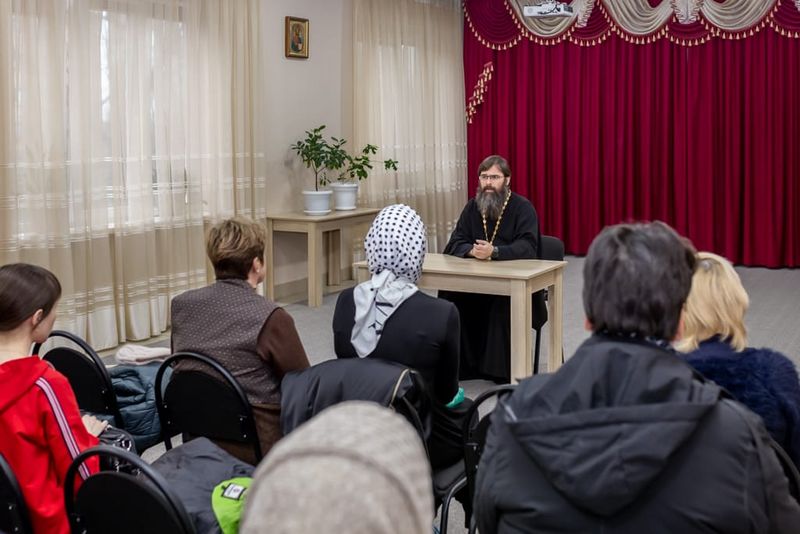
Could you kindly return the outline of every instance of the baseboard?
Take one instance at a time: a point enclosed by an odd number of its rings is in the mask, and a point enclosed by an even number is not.
[[[275,285],[275,301],[281,304],[290,303],[296,301],[298,295],[303,295],[307,298],[308,278],[304,278],[302,279],[296,280]]]
[[[299,303],[307,303],[308,293],[307,279],[303,279],[281,284],[275,286],[275,301],[282,306]],[[323,294],[326,295],[339,292],[356,284],[355,280],[342,280],[339,285],[332,286],[323,284]]]

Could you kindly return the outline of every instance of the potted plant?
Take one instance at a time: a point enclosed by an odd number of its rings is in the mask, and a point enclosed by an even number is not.
[[[322,134],[325,124],[305,132],[306,137],[290,146],[300,157],[305,166],[314,172],[315,190],[304,190],[304,212],[309,215],[324,215],[330,212],[330,201],[332,190],[319,190],[330,182],[327,176],[327,167],[329,144]]]
[[[397,161],[391,159],[383,160],[373,160],[369,157],[377,154],[378,146],[368,144],[355,156],[349,154],[343,147],[346,141],[338,138],[333,138],[329,155],[328,168],[340,171],[336,183],[331,185],[334,191],[335,210],[352,210],[356,208],[358,185],[357,181],[365,180],[373,168],[373,163],[383,163],[385,170],[397,170]]]
[[[328,141],[323,135],[325,124],[306,132],[306,138],[290,146],[301,158],[302,162],[315,174],[315,191],[303,191],[306,206],[305,213],[312,215],[320,215],[330,212],[330,190],[319,190],[332,182],[329,173],[336,173],[336,183],[332,185],[336,210],[355,210],[358,186],[356,182],[367,178],[375,163],[383,163],[386,170],[397,170],[397,161],[389,159],[382,161],[377,161],[369,158],[377,153],[377,146],[368,144],[355,156],[349,154],[345,148],[346,140],[342,138],[332,137]]]

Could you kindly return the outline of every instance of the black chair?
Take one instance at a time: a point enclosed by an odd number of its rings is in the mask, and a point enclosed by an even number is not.
[[[263,457],[252,408],[241,386],[229,371],[211,357],[195,353],[181,352],[170,356],[160,367],[156,375],[155,386],[156,405],[161,423],[163,440],[168,451],[172,446],[171,437],[179,433],[247,444],[251,444],[255,455],[256,463]],[[166,385],[162,384],[166,370],[181,361],[191,362],[191,370],[174,371]]]
[[[75,394],[79,408],[84,411],[113,417],[115,426],[124,430],[124,423],[117,402],[111,379],[105,366],[97,353],[81,338],[69,332],[56,330],[51,332],[49,338],[60,337],[65,338],[79,346],[80,350],[69,347],[55,347],[50,349],[44,354],[39,354],[41,344],[35,345],[34,352],[53,365],[55,369],[67,378]]]
[[[73,534],[88,534],[112,532],[116,534],[193,534],[197,531],[180,500],[172,491],[162,476],[137,456],[121,449],[105,446],[99,446],[87,450],[77,456],[68,469],[65,479],[65,506]],[[119,471],[101,471],[86,478],[75,494],[75,478],[81,465],[88,459],[95,456],[122,466]]]
[[[4,457],[0,453],[0,532],[12,534],[32,534],[33,530],[30,522],[30,518],[20,486],[10,466]]]
[[[452,465],[437,469],[432,471],[432,485],[435,509],[440,508],[440,522],[439,533],[444,534],[448,531],[449,509],[451,503],[458,493],[466,487],[467,483],[464,460],[460,459]],[[423,406],[422,411],[433,411],[433,401],[424,382],[416,371],[412,370],[418,381],[414,390],[401,397],[394,406],[396,411],[407,418],[415,427],[422,438],[424,447],[430,458],[426,440],[428,432],[419,413],[419,407]],[[466,423],[468,427],[471,416],[468,412]],[[430,413],[424,419],[431,419]],[[419,403],[417,399],[425,399]]]
[[[548,314],[545,302],[547,299],[547,290],[543,290],[533,294],[533,328],[536,334],[534,353],[533,374],[538,373],[540,357],[541,335],[542,328],[548,319]],[[542,235],[540,243],[541,250],[539,259],[555,261],[563,261],[565,250],[563,241],[553,236]],[[562,363],[565,358],[562,351]]]
[[[491,412],[481,418],[476,426],[471,427],[469,423],[476,415],[481,404],[493,397],[499,397],[513,391],[516,385],[505,384],[490,388],[478,395],[470,409],[462,431],[464,446],[465,469],[466,483],[468,490],[468,496],[470,504],[474,501],[475,483],[480,458],[484,448],[486,438],[491,421]],[[470,534],[476,530],[473,517],[466,517]]]

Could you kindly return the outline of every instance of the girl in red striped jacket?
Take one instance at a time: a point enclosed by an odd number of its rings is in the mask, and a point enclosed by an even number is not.
[[[55,320],[55,306],[61,294],[60,283],[51,272],[43,268],[27,264],[10,264],[0,267],[0,452],[6,459],[17,477],[29,510],[34,531],[38,533],[68,534],[69,526],[64,507],[63,481],[70,463],[82,451],[98,443],[97,437],[106,425],[91,417],[82,420],[74,394],[66,378],[38,357],[29,355],[32,344],[43,342],[48,336]],[[79,471],[79,480],[83,480],[98,469],[97,457],[86,461]]]

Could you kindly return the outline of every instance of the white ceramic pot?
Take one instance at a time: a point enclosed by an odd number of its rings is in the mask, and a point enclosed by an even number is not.
[[[355,209],[357,204],[358,184],[354,183],[339,182],[329,185],[333,190],[335,209],[342,211]]]
[[[324,190],[320,191],[303,191],[304,199],[304,213],[308,215],[325,215],[331,212],[330,203],[333,192],[329,190]]]

